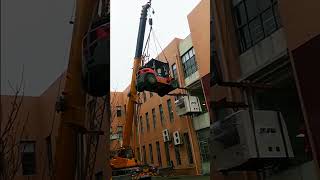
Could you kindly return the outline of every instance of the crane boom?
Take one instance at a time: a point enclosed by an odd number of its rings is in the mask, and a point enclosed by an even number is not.
[[[61,120],[56,147],[54,179],[61,180],[70,180],[75,178],[76,166],[76,139],[77,133],[74,127],[85,127],[85,108],[86,94],[82,88],[81,79],[81,71],[82,67],[81,63],[82,55],[82,40],[89,27],[94,9],[98,1],[94,0],[76,0],[76,10],[75,19],[72,38],[70,51],[69,62],[67,71],[64,91],[64,95],[66,100],[66,108],[61,115]]]
[[[123,134],[123,147],[126,147],[125,148],[130,146],[130,136],[132,131],[132,127],[134,116],[135,104],[137,101],[136,79],[136,73],[138,72],[138,68],[141,66],[142,54],[144,38],[146,25],[148,9],[149,9],[151,5],[151,1],[148,2],[148,3],[143,6],[141,14],[139,27],[137,41],[136,49],[133,68],[132,77],[131,81],[130,88],[128,103],[128,107],[126,119]]]

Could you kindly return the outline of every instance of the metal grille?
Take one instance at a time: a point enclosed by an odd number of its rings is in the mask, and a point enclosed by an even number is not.
[[[88,113],[89,123],[89,131],[93,131],[97,132],[101,131],[101,128],[106,108],[107,102],[109,102],[107,96],[105,97],[99,98],[93,97],[89,97],[88,105],[89,115]],[[96,155],[99,143],[99,134],[97,133],[92,133],[87,136],[86,160],[86,170],[85,168],[86,179],[92,179],[93,177],[96,159]]]

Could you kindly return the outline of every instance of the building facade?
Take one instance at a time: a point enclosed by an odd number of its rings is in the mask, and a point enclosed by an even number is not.
[[[171,74],[179,83],[180,87],[189,89],[188,90],[176,89],[169,94],[183,94],[188,93],[192,96],[197,96],[200,100],[203,112],[195,116],[179,116],[176,111],[175,101],[182,96],[168,96],[160,97],[156,93],[146,92],[139,93],[139,100],[141,104],[137,112],[137,118],[134,124],[133,132],[131,142],[135,152],[135,156],[142,162],[155,165],[162,169],[168,167],[173,163],[176,174],[187,175],[191,175],[210,174],[210,167],[208,151],[208,141],[210,121],[208,110],[208,83],[210,71],[209,64],[210,58],[210,0],[202,0],[190,13],[187,18],[189,23],[190,31],[190,35],[184,39],[174,38],[155,59],[170,63],[169,64]],[[124,124],[125,118],[125,113],[123,113],[123,120],[119,117],[112,122],[113,134],[120,134],[117,130],[118,124]],[[182,143],[181,145],[174,145],[173,138],[173,132],[178,132]],[[125,100],[119,109],[125,112],[127,97],[129,86],[122,94]],[[168,130],[172,140],[164,143],[163,130]],[[119,144],[119,139],[114,138],[112,144]],[[119,106],[117,102],[114,107]],[[117,138],[118,135],[111,135]]]
[[[9,120],[10,115],[13,109],[18,109],[20,102],[22,103],[17,114],[17,117],[12,126],[13,128],[9,137],[16,137],[15,141],[9,141],[17,144],[10,150],[14,153],[15,157],[10,159],[9,162],[1,162],[10,166],[18,165],[15,180],[39,180],[52,179],[54,171],[55,152],[61,118],[61,114],[56,112],[55,105],[57,98],[62,92],[64,88],[65,78],[65,74],[62,74],[55,82],[38,97],[23,96],[20,93],[17,97],[17,101],[15,101],[16,96],[1,96],[1,123],[2,133],[4,133]],[[98,179],[102,177],[110,177],[109,156],[109,150],[108,146],[109,136],[109,131],[102,129],[105,133],[99,137],[100,139],[97,150],[97,158],[94,167],[94,178]],[[101,127],[108,127],[106,116],[105,116]],[[17,103],[15,107],[13,102]],[[89,137],[85,135],[84,138]],[[14,163],[15,160],[18,163]]]
[[[315,121],[317,115],[316,110],[318,106],[316,102],[310,99],[318,97],[315,93],[319,86],[313,83],[311,73],[316,73],[317,62],[313,61],[316,57],[316,49],[320,50],[318,37],[320,32],[319,23],[312,23],[315,17],[319,17],[319,1],[304,1],[303,5],[285,0],[278,1],[274,0],[211,0],[211,23],[212,29],[211,44],[211,85],[210,90],[211,118],[214,123],[241,109],[245,109],[242,105],[246,103],[242,93],[241,88],[231,87],[231,83],[235,84],[248,83],[252,85],[269,85],[273,88],[254,88],[252,93],[253,107],[257,110],[270,110],[282,112],[287,128],[294,155],[293,159],[277,164],[283,167],[279,170],[272,170],[264,179],[319,179],[319,150],[318,145],[319,133],[312,129],[319,124]],[[259,179],[259,173],[245,171],[239,172],[232,172],[228,175],[223,175],[211,165],[211,179]],[[301,58],[310,60],[302,62]],[[211,159],[211,164],[214,164],[214,159]]]

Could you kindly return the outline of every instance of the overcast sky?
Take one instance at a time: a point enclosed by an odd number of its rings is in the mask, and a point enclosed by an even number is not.
[[[137,35],[139,24],[139,20],[142,7],[148,0],[111,0],[111,75],[111,86],[112,90],[121,91],[125,89],[129,84],[131,80],[133,61],[135,51]],[[187,16],[191,11],[201,0],[152,0],[152,7],[156,13],[152,15],[153,21],[153,28],[157,38],[162,48],[165,48],[171,40],[176,37],[181,38],[187,37],[190,33],[188,23]],[[156,46],[152,38],[150,45],[150,55],[154,57],[161,51],[159,46]],[[149,26],[148,25],[146,31],[146,37],[149,31]]]
[[[24,65],[24,77],[26,84],[25,95],[38,96],[53,83],[56,79],[66,68],[68,59],[72,28],[72,25],[68,24],[71,16],[74,2],[73,0],[30,0],[26,1],[16,0],[1,0],[1,94],[11,94],[12,92],[8,84],[9,80],[13,85],[17,85],[21,77],[22,68]],[[145,4],[148,0],[111,0],[111,90],[123,91],[130,82],[138,28],[141,10],[141,6]],[[154,24],[153,28],[160,43],[163,49],[174,37],[184,38],[189,34],[189,30],[187,16],[201,0],[153,0],[152,6],[155,11],[153,18]],[[151,42],[150,47],[151,55],[155,55],[160,51],[159,46],[155,51],[155,45]],[[149,26],[147,27],[146,32],[147,34]]]

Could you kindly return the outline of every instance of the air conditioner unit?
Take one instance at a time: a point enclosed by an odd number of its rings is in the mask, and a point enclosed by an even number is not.
[[[173,133],[174,145],[178,145],[183,144],[182,139],[180,136],[180,135],[179,131],[176,131],[174,132]]]
[[[177,114],[180,116],[195,113],[201,113],[202,111],[201,104],[199,98],[195,96],[183,96],[183,97],[175,101],[176,108]]]
[[[170,134],[169,135],[169,130],[167,129],[165,129],[162,131],[164,143],[165,142],[171,141]]]
[[[119,134],[111,134],[110,136],[110,140],[116,140],[120,138]]]
[[[285,160],[294,157],[290,141],[286,127],[286,125],[280,112],[272,111],[257,110],[253,111],[253,124],[248,110],[242,110],[228,116],[224,119],[216,122],[211,126],[210,145],[210,149],[213,160],[213,165],[216,169],[221,171],[244,170],[255,170],[264,166],[264,163],[271,161]]]

